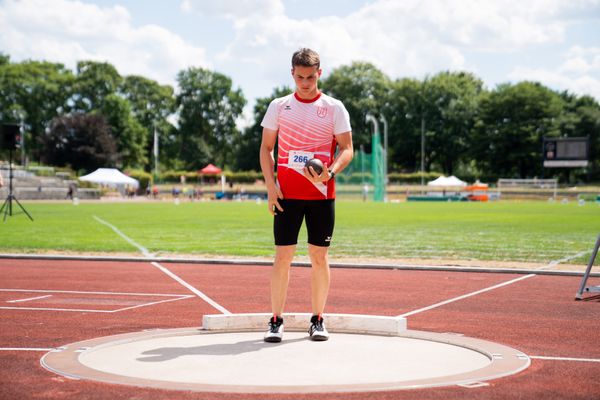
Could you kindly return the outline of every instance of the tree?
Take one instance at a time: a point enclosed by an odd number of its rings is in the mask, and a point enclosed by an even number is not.
[[[179,115],[179,134],[177,139],[179,148],[179,158],[183,161],[186,168],[195,169],[205,165],[209,162],[215,163],[223,167],[233,166],[236,162],[233,158],[233,150],[234,144],[239,137],[239,132],[236,127],[236,120],[241,114],[246,101],[240,89],[233,89],[231,79],[225,75],[202,68],[190,68],[179,73],[177,78],[180,90],[176,98]]]
[[[480,113],[476,123],[470,148],[470,154],[480,168],[493,174],[497,177],[508,177],[523,178],[541,176],[542,170],[541,148],[543,136],[559,136],[559,131],[556,116],[562,113],[564,102],[558,94],[536,82],[521,82],[517,84],[501,84],[496,89],[483,97],[480,103]]]
[[[133,115],[140,123],[145,130],[145,156],[148,161],[153,160],[154,131],[156,130],[161,148],[168,148],[172,139],[170,134],[173,130],[173,125],[166,119],[175,111],[175,101],[173,88],[168,85],[161,85],[155,81],[146,78],[141,76],[126,76],[120,90],[125,99],[129,101]],[[152,162],[146,163],[146,170],[151,170]],[[162,158],[166,161],[164,156],[167,152],[161,151]]]
[[[371,141],[371,127],[365,122],[365,118],[368,113],[376,115],[383,109],[389,98],[390,79],[372,64],[365,62],[354,62],[349,66],[342,66],[333,70],[329,76],[322,80],[321,87],[324,92],[342,101],[350,115],[354,147],[358,148],[361,144],[370,149]]]
[[[384,109],[384,113],[389,125],[389,142],[388,157],[390,165],[390,170],[403,170],[412,172],[420,170],[421,136],[421,117],[423,98],[421,94],[423,90],[423,83],[415,79],[405,78],[391,82],[389,100]]]
[[[102,108],[99,110],[106,119],[110,126],[111,134],[115,139],[121,156],[123,167],[137,168],[142,167],[147,163],[146,152],[146,142],[147,138],[146,131],[133,115],[130,104],[127,100],[115,94],[110,94],[104,99]]]
[[[72,111],[87,112],[102,108],[105,98],[110,95],[116,93],[123,80],[114,66],[108,63],[92,61],[81,61],[77,63],[77,69],[76,78],[73,96],[70,102]]]
[[[27,61],[20,63],[10,63],[7,56],[0,64],[0,121],[23,122],[25,131],[26,147],[29,156],[39,160],[40,154],[39,141],[49,123],[55,116],[64,111],[67,100],[71,95],[74,78],[73,74],[61,64],[35,61]]]
[[[6,55],[0,52],[0,66],[6,65],[10,64],[10,56],[8,55]]]
[[[116,143],[110,132],[110,128],[104,116],[97,114],[85,114],[78,113],[70,115],[63,115],[52,120],[49,130],[44,134],[42,142],[43,146],[42,161],[48,165],[69,166],[76,170],[82,170],[90,172],[100,167],[116,167],[119,161]]]
[[[235,170],[249,170],[260,171],[259,151],[262,139],[262,128],[261,123],[271,101],[276,98],[286,96],[294,91],[287,86],[282,86],[274,89],[272,95],[264,98],[258,98],[254,107],[254,123],[243,131],[235,147]]]
[[[453,175],[457,167],[461,162],[468,163],[466,153],[470,146],[470,134],[474,125],[483,84],[481,80],[469,73],[463,72],[443,72],[425,80],[423,90],[423,108],[426,128],[426,157],[428,161],[427,171],[431,169],[431,164],[434,164],[447,175]]]

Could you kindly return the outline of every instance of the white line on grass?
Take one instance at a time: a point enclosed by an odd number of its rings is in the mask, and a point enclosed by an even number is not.
[[[180,278],[165,267],[153,261],[151,264],[185,287],[197,296],[199,297],[224,314],[232,314],[227,310],[202,292]],[[115,226],[95,216],[94,217],[97,221],[109,227],[126,241],[140,250],[145,257],[153,257],[153,255],[144,247],[140,245],[128,237]]]
[[[433,309],[447,304],[480,294],[486,292],[502,287],[536,276],[536,274],[530,274],[509,281],[486,288],[454,298],[441,302],[434,304],[430,306],[419,309],[403,314],[396,316],[399,317],[407,317],[419,313]]]
[[[591,252],[586,250],[578,253],[574,255],[568,256],[561,259],[555,260],[552,261],[545,266],[543,266],[539,268],[536,269],[539,270],[544,270],[556,267],[558,264],[572,260],[583,256]]]
[[[532,359],[550,360],[555,361],[566,361],[587,362],[593,362],[600,363],[600,359],[581,358],[563,357],[540,356],[528,356]]]
[[[52,297],[52,295],[46,295],[44,296],[39,296],[30,298],[14,300],[7,301],[7,303],[11,303],[24,302],[36,300]]]
[[[151,262],[151,264],[160,270],[185,287],[219,311],[224,314],[230,314],[232,313],[217,303],[212,299],[208,296],[202,292],[186,282],[182,279],[163,266],[156,262]]]
[[[100,218],[96,216],[93,217],[99,222],[109,227],[122,238],[129,243],[140,250],[144,256],[148,257],[152,257],[153,255],[144,247],[140,245],[128,237],[116,227],[108,222],[103,220]]]

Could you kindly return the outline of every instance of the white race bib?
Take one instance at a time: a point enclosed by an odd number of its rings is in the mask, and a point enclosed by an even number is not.
[[[289,150],[288,167],[296,169],[301,169],[305,167],[306,162],[314,157],[314,153],[312,152],[299,151],[295,150]]]

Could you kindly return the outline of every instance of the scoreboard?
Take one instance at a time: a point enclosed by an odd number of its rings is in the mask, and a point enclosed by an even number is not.
[[[588,166],[589,158],[589,137],[545,137],[543,140],[543,153],[544,167],[564,167],[571,168]]]

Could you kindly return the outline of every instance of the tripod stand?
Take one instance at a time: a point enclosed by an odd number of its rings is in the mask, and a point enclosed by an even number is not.
[[[13,194],[13,176],[12,161],[13,154],[12,149],[9,152],[9,193],[2,206],[0,209],[0,215],[4,209],[4,218],[3,220],[5,223],[7,215],[12,216],[13,212],[12,201],[14,200],[24,213],[28,216],[31,221],[34,219],[31,216],[21,204]]]

